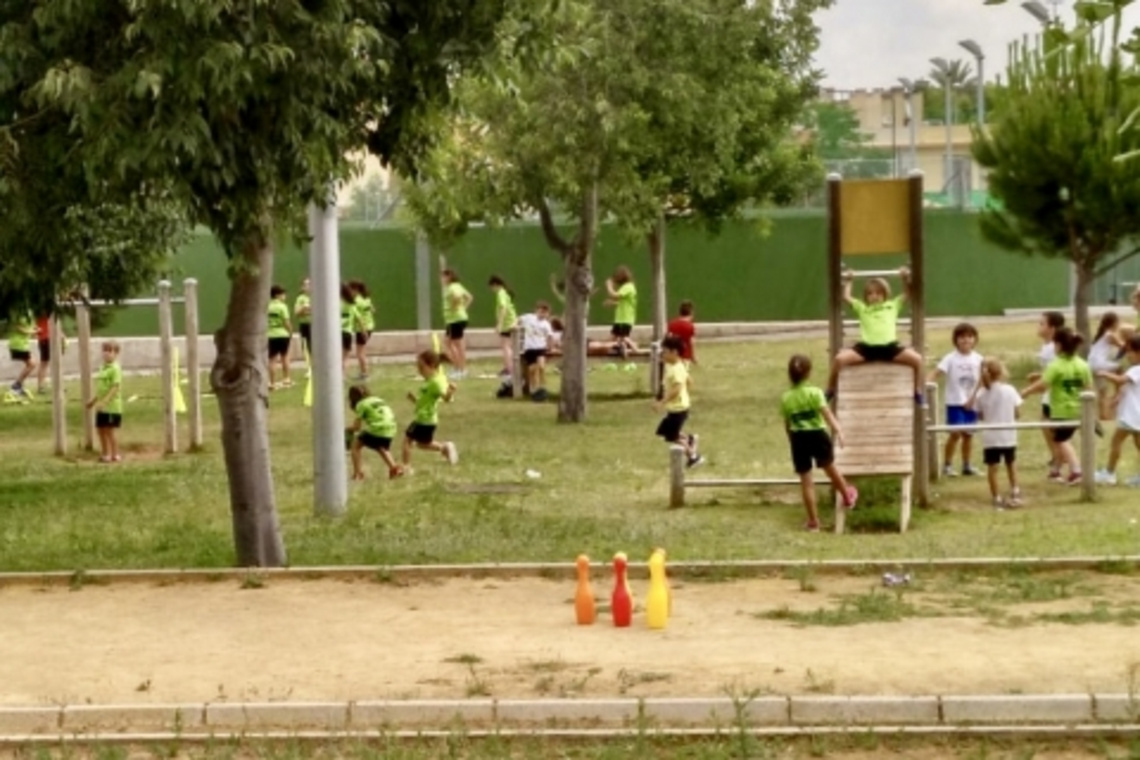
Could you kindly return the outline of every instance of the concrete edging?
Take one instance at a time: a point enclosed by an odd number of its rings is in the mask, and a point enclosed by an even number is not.
[[[754,698],[688,698],[400,700],[311,702],[29,706],[0,707],[0,737],[106,735],[146,732],[227,735],[277,731],[296,732],[311,730],[337,732],[511,730],[670,730],[699,729],[734,730],[875,727],[896,729],[930,727],[949,729],[995,726],[1135,726],[1140,716],[1140,700],[1129,694],[1041,694],[1033,695],[855,696],[762,696]]]

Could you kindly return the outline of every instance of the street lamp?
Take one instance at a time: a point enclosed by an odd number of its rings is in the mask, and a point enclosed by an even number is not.
[[[909,123],[909,137],[910,171],[918,169],[917,150],[917,116],[914,106],[914,95],[921,83],[907,78],[900,77],[898,81],[902,84],[906,101],[907,115]]]
[[[943,58],[937,57],[929,60],[942,76],[945,99],[945,115],[944,119],[945,127],[945,143],[944,176],[943,188],[945,192],[948,189],[953,172],[952,139],[952,128],[951,121],[952,99],[950,75],[950,64]]]
[[[979,44],[970,38],[959,42],[960,46],[972,54],[975,58],[977,71],[977,119],[979,128],[984,128],[985,122],[985,112],[984,67],[985,55]]]
[[[1032,15],[1044,26],[1048,27],[1053,23],[1054,19],[1042,3],[1037,0],[1028,0],[1020,5],[1024,10]]]

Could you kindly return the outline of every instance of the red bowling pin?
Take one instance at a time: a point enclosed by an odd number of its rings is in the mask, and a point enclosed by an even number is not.
[[[613,562],[614,576],[614,588],[611,599],[611,610],[615,627],[630,627],[632,620],[632,599],[628,589],[627,575],[628,559],[624,553],[619,553],[614,556]]]

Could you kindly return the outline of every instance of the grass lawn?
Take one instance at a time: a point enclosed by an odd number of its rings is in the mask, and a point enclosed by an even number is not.
[[[581,551],[599,559],[623,550],[640,559],[655,545],[666,546],[674,559],[928,558],[981,556],[1114,555],[1134,553],[1140,533],[1140,491],[1102,488],[1097,504],[1080,504],[1078,490],[1045,483],[1045,447],[1038,432],[1022,434],[1019,454],[1027,506],[1018,512],[994,512],[983,478],[943,480],[937,487],[934,509],[917,510],[908,535],[894,533],[894,489],[869,486],[845,536],[805,534],[803,512],[795,489],[694,491],[685,509],[668,511],[667,447],[653,435],[659,416],[651,409],[644,366],[631,374],[594,364],[590,421],[580,426],[556,425],[553,405],[494,399],[495,382],[473,377],[496,370],[496,361],[476,364],[454,403],[442,408],[440,438],[456,440],[462,457],[456,468],[433,456],[416,454],[414,476],[391,482],[375,454],[366,460],[370,479],[352,486],[347,517],[335,521],[313,516],[309,411],[302,406],[303,384],[271,396],[271,439],[278,504],[291,565],[570,560]],[[125,395],[141,397],[127,406],[122,438],[128,458],[119,466],[98,465],[92,455],[52,458],[50,403],[0,407],[0,571],[164,567],[225,567],[233,563],[226,482],[214,401],[205,399],[206,447],[202,453],[163,458],[157,379],[128,377]],[[789,476],[792,470],[778,410],[787,357],[805,350],[821,365],[825,352],[822,337],[701,346],[691,424],[709,461],[703,477]],[[1004,357],[1020,383],[1037,348],[1031,323],[983,328],[980,351]],[[392,402],[402,428],[412,412],[403,396],[418,385],[411,365],[384,365],[375,371],[371,388]],[[72,401],[68,411],[73,452],[79,437],[78,401]],[[1137,471],[1136,452],[1129,450],[1120,469],[1123,476]],[[939,355],[949,348],[949,331],[930,336]],[[1026,403],[1026,418],[1037,418],[1037,398]]]

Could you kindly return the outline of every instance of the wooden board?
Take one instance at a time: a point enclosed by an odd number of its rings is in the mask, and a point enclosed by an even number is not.
[[[905,366],[881,363],[870,363],[844,369],[839,378],[836,413],[844,432],[845,447],[836,449],[836,462],[842,473],[853,475],[908,475],[914,471],[914,371]]]

